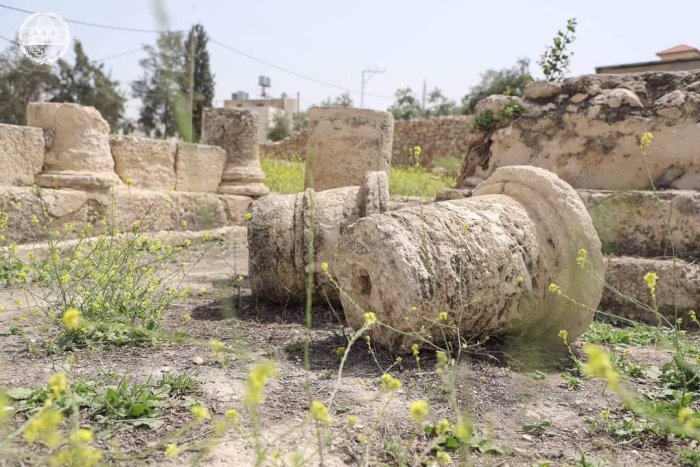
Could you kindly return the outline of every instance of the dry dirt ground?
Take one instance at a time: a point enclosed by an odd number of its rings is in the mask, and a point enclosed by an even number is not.
[[[310,399],[326,400],[336,384],[338,362],[335,350],[346,343],[338,315],[326,307],[315,308],[310,348],[310,372],[303,371],[303,351],[306,335],[302,307],[272,307],[253,300],[244,279],[241,289],[234,288],[234,273],[245,276],[247,251],[242,242],[218,244],[209,249],[187,280],[194,288],[207,287],[207,293],[179,303],[169,311],[165,321],[168,330],[182,329],[191,337],[206,342],[215,337],[234,350],[227,363],[216,362],[206,344],[166,342],[147,348],[114,347],[74,352],[73,372],[95,381],[111,382],[121,374],[142,382],[155,381],[165,372],[189,373],[199,381],[200,387],[192,396],[219,417],[229,408],[241,409],[245,383],[251,364],[264,357],[279,364],[280,376],[269,383],[260,414],[263,434],[269,439],[284,435],[277,448],[284,452],[295,450],[311,455],[315,450],[313,429],[294,427],[307,418]],[[609,392],[602,381],[583,380],[580,390],[569,389],[560,375],[566,371],[551,364],[542,369],[513,369],[517,356],[506,357],[498,344],[480,351],[459,363],[458,400],[473,418],[477,432],[484,440],[482,445],[501,449],[503,454],[472,453],[476,465],[535,465],[546,461],[553,465],[577,465],[583,455],[595,465],[636,466],[680,465],[679,448],[698,447],[691,441],[652,435],[635,435],[623,441],[608,432],[589,433],[590,424],[605,410],[624,417],[618,397]],[[330,409],[333,436],[324,458],[325,465],[362,465],[364,448],[360,435],[370,433],[380,409],[379,380],[383,370],[394,362],[397,356],[377,348],[373,357],[361,339],[350,354],[335,403]],[[410,355],[403,355],[403,363],[391,371],[404,385],[387,408],[370,440],[372,444],[370,465],[398,465],[396,445],[407,444],[417,429],[408,415],[409,402],[423,398],[431,403],[430,421],[454,417],[450,410],[444,383],[434,370],[434,356],[425,353],[419,370]],[[66,354],[50,355],[29,352],[27,340],[38,346],[49,337],[30,321],[17,319],[25,312],[11,310],[0,314],[0,387],[30,389],[44,386],[51,373],[65,364]],[[138,428],[130,423],[111,424],[101,435],[99,421],[93,426],[100,449],[108,449],[116,442],[128,455],[122,465],[141,463],[179,465],[195,461],[195,453],[184,453],[174,459],[167,459],[161,450],[148,449],[192,418],[184,404],[171,404],[159,417],[164,423],[158,429]],[[231,466],[253,464],[253,448],[230,430],[202,461],[202,465]],[[628,346],[628,360],[656,369],[671,359],[670,353],[658,345]],[[15,288],[0,289],[0,303],[10,308],[20,293]],[[551,427],[544,434],[526,433],[523,425],[551,421]],[[204,440],[212,431],[205,423],[188,434],[188,441]],[[639,377],[631,382],[638,390],[651,386],[651,378]],[[345,422],[350,413],[358,418],[358,425],[351,427]],[[23,336],[9,330],[14,326],[23,329]],[[183,321],[185,312],[191,313],[191,321]]]

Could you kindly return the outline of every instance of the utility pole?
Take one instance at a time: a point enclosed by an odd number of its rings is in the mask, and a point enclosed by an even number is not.
[[[425,112],[426,106],[426,97],[427,83],[425,78],[423,81],[422,94],[421,105],[423,112]]]
[[[384,69],[380,70],[378,69],[364,69],[361,74],[361,95],[360,108],[364,108],[364,102],[365,86],[368,81],[376,74],[380,73],[384,73],[385,71]]]

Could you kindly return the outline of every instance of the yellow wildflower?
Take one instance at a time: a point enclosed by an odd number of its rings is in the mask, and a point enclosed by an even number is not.
[[[178,446],[173,443],[171,443],[167,445],[165,449],[165,453],[167,457],[173,458],[177,456],[179,452]]]
[[[226,350],[226,348],[225,344],[221,341],[217,339],[212,339],[209,344],[210,349],[214,352],[222,352]]]
[[[320,264],[320,268],[322,272],[327,273],[329,268],[329,266],[327,262],[321,262]]]
[[[441,450],[440,450],[436,453],[435,457],[437,461],[440,465],[448,465],[451,461],[451,456],[445,452]]]
[[[650,132],[645,132],[642,136],[640,140],[640,145],[643,150],[646,150],[650,145],[653,139],[653,134]]]
[[[53,374],[49,380],[48,385],[54,397],[59,397],[66,390],[67,386],[67,380],[65,374],[61,372],[56,372],[58,373]]]
[[[262,361],[253,367],[246,382],[245,404],[249,406],[256,406],[263,401],[263,392],[268,380],[274,377],[278,374],[278,368],[272,361]]]
[[[62,321],[66,329],[70,330],[74,330],[79,328],[81,324],[81,314],[79,310],[75,308],[69,308],[64,312],[62,317]]]
[[[644,276],[644,280],[647,285],[648,288],[652,297],[655,296],[656,291],[656,287],[658,276],[656,272],[647,272]]]
[[[211,417],[209,410],[205,407],[200,405],[196,405],[191,408],[191,411],[196,420],[202,421]]]
[[[372,326],[376,324],[377,322],[377,317],[375,313],[370,311],[371,312],[368,312],[364,313],[364,324],[368,326]]]
[[[326,406],[321,402],[315,399],[311,404],[309,409],[313,419],[319,422],[326,424],[330,423],[330,418],[328,414],[328,410]]]
[[[619,386],[619,376],[612,366],[606,352],[599,346],[589,344],[589,345],[584,346],[584,351],[588,357],[588,361],[584,366],[584,370],[588,375],[605,379],[612,390],[617,390]]]
[[[250,221],[252,218],[252,213],[250,212],[246,212],[245,215],[245,219],[246,221]]]
[[[231,426],[235,426],[234,427],[238,425],[238,411],[234,409],[230,409],[225,412],[225,419],[229,422]]]
[[[442,419],[438,421],[438,422],[435,426],[435,430],[438,436],[446,435],[449,431],[451,427],[449,420],[445,419]]]
[[[560,337],[564,344],[567,344],[568,342],[568,331],[563,329],[559,331],[558,336]]]
[[[381,376],[381,385],[382,389],[387,389],[393,391],[398,391],[402,386],[402,382],[389,374],[386,373]]]
[[[557,294],[561,294],[561,290],[559,286],[558,285],[554,283],[550,283],[548,287],[548,291],[551,293]]]
[[[411,347],[413,356],[417,358],[419,357],[420,351],[420,347],[417,343],[413,343]]]
[[[412,403],[409,408],[409,413],[411,417],[415,422],[419,423],[423,421],[429,413],[429,406],[427,401],[423,400],[419,400]]]
[[[90,444],[93,440],[93,435],[91,431],[87,429],[80,429],[70,435],[70,442],[75,443]]]
[[[443,311],[439,313],[438,316],[439,321],[447,321],[448,319],[448,313],[444,311]]]
[[[350,427],[355,426],[358,422],[358,421],[357,417],[353,415],[349,415],[347,419],[347,422]]]
[[[576,260],[577,264],[581,267],[585,267],[587,256],[587,250],[584,248],[580,248],[578,251],[578,255]]]

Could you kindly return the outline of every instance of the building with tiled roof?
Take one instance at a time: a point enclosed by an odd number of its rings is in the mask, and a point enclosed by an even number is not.
[[[681,44],[655,53],[661,60],[625,64],[596,67],[596,73],[601,74],[609,74],[632,73],[655,71],[683,71],[700,69],[700,50],[694,47],[685,44]]]

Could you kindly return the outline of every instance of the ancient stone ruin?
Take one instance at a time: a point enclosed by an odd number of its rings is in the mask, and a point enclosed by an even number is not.
[[[220,147],[177,141],[110,135],[108,124],[94,108],[65,103],[29,103],[27,111],[29,126],[0,125],[0,209],[16,221],[9,226],[8,235],[10,242],[39,241],[47,237],[46,229],[27,220],[40,211],[39,204],[43,203],[50,220],[59,226],[68,223],[74,225],[76,231],[89,224],[99,233],[99,219],[104,218],[113,205],[118,210],[117,227],[124,230],[146,215],[151,215],[147,228],[151,230],[197,230],[244,224],[246,211],[253,198],[267,192],[261,181],[256,139],[248,140],[249,127],[239,124],[246,116],[237,111],[219,116],[216,122],[239,130],[229,132],[221,143],[228,146]],[[224,166],[230,174],[254,173],[257,167],[257,175],[235,179],[246,182],[234,190],[220,189],[232,180],[226,178]],[[34,184],[44,187],[39,200],[33,188]],[[154,209],[165,202],[169,209]],[[249,195],[228,194],[231,190]]]
[[[282,304],[303,302],[306,296],[306,281],[309,268],[322,273],[313,275],[315,296],[318,300],[337,302],[339,298],[337,289],[329,281],[321,267],[324,262],[328,265],[327,274],[334,275],[334,256],[337,243],[348,226],[360,218],[388,211],[389,191],[385,172],[366,172],[361,186],[348,186],[318,192],[311,188],[295,195],[269,195],[254,202],[251,207],[251,219],[248,225],[249,263],[250,283],[254,294]]]
[[[263,183],[264,175],[260,167],[259,154],[259,147],[257,142],[258,120],[250,110],[222,108],[208,108],[204,111],[202,123],[202,143],[222,147],[226,152],[227,158],[221,182],[218,189],[218,193],[259,197],[270,192]]]
[[[562,84],[548,83],[546,87],[531,82],[523,99],[511,96],[490,96],[477,104],[475,115],[492,112],[494,126],[479,129],[472,133],[458,183],[462,187],[469,177],[486,177],[498,167],[524,164],[542,167],[552,171],[576,188],[621,190],[648,189],[650,184],[639,150],[639,139],[644,132],[652,132],[654,136],[650,174],[657,188],[700,190],[700,154],[697,150],[697,117],[700,104],[700,73],[652,73],[625,75],[601,75],[583,76],[566,80]],[[510,106],[513,112],[503,113]]]
[[[487,181],[479,185],[471,198],[401,209],[360,219],[342,235],[335,254],[335,273],[343,293],[341,298],[348,323],[355,328],[361,328],[366,310],[372,310],[384,325],[372,331],[374,340],[394,348],[409,349],[415,338],[411,333],[424,328],[427,338],[440,342],[445,328],[437,325],[439,313],[445,311],[464,337],[498,334],[521,334],[542,343],[557,339],[558,330],[565,329],[573,340],[589,327],[604,286],[593,275],[603,276],[605,270],[598,237],[591,220],[575,190],[550,172],[534,167],[515,166],[497,169]],[[552,282],[565,291],[578,304],[548,290]],[[581,248],[586,250],[586,265],[593,274],[576,263]]]
[[[309,135],[306,148],[305,187],[320,190],[361,184],[365,173],[369,171],[384,171],[388,175],[391,164],[391,153],[393,133],[393,117],[390,113],[363,109],[352,109],[340,107],[327,107],[323,108],[312,108],[309,113]]]
[[[477,118],[489,111],[495,123],[488,128],[477,128],[471,133],[458,183],[464,190],[444,192],[442,197],[467,196],[470,188],[501,167],[522,164],[542,167],[552,171],[576,188],[591,216],[606,255],[609,274],[605,277],[611,287],[604,290],[601,308],[632,319],[656,323],[656,316],[621,295],[627,295],[647,304],[651,301],[646,284],[640,279],[647,272],[654,271],[659,274],[656,301],[660,311],[673,321],[677,307],[680,314],[700,307],[700,267],[695,263],[700,254],[700,134],[697,130],[697,119],[700,114],[700,72],[675,72],[580,76],[557,83],[530,83],[523,99],[511,96],[489,96],[477,105]],[[654,134],[646,162],[640,152],[640,138],[645,131]],[[651,189],[651,182],[660,191],[658,197]],[[668,220],[670,242],[664,224]],[[671,256],[674,251],[679,261],[673,261]]]

